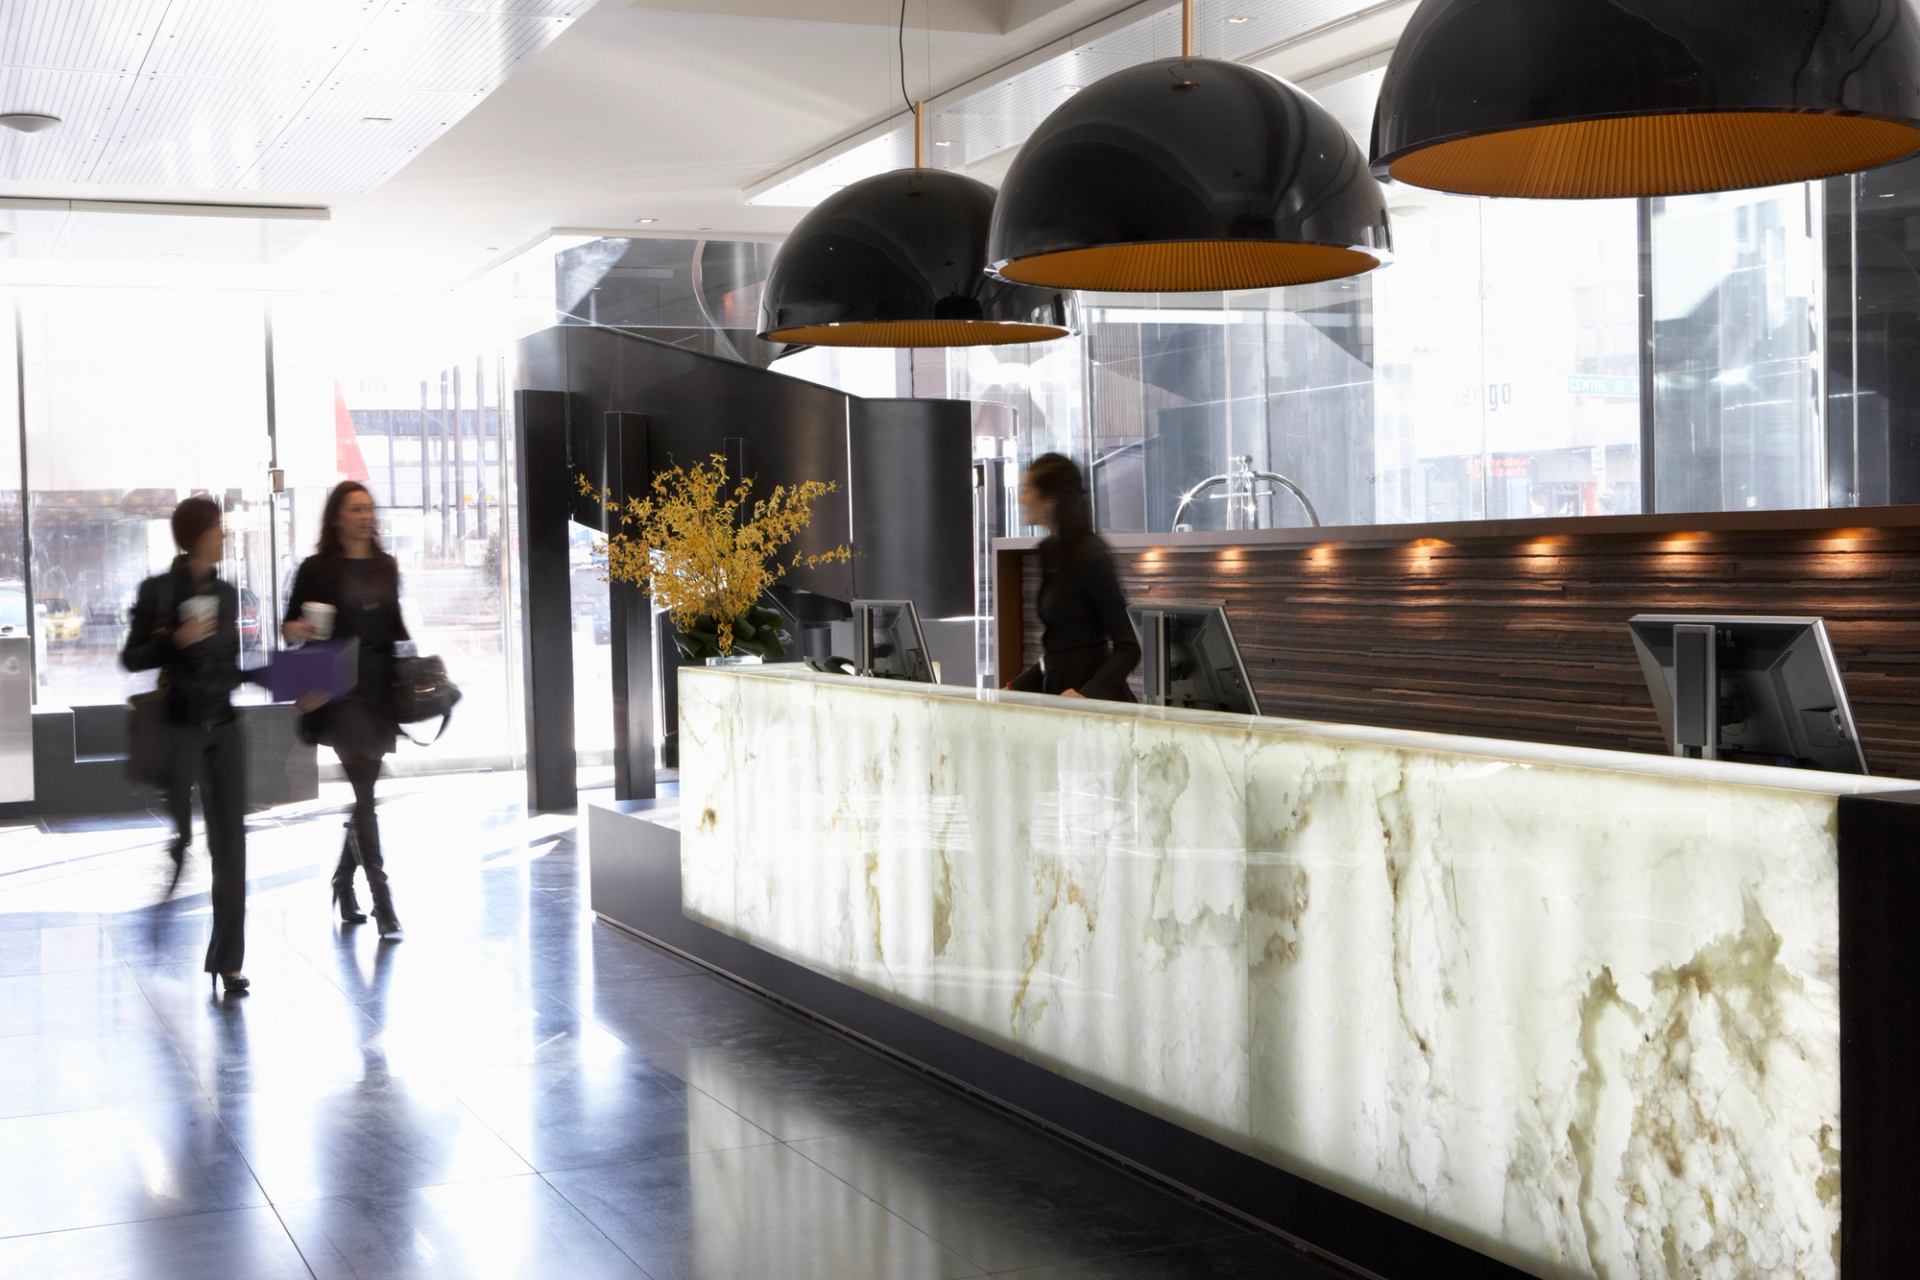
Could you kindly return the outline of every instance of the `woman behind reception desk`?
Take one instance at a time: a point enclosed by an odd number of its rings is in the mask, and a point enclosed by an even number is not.
[[[1062,455],[1051,453],[1036,457],[1023,476],[1019,494],[1024,521],[1050,531],[1039,549],[1042,572],[1037,608],[1043,624],[1042,660],[1005,685],[1012,690],[1127,702],[1135,701],[1126,679],[1140,659],[1141,651],[1109,553],[1093,529],[1085,484],[1078,466]]]

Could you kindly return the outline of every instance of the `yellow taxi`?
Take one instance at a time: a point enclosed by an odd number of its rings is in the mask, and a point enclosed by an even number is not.
[[[84,617],[72,608],[68,601],[62,597],[47,595],[37,596],[36,609],[40,627],[44,630],[48,640],[54,643],[71,643],[80,640],[84,625]]]

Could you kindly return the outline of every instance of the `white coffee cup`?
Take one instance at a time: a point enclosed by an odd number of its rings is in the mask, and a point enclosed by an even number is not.
[[[183,622],[190,624],[200,623],[213,624],[217,621],[218,602],[215,597],[207,595],[197,595],[186,598],[179,606]]]
[[[314,638],[322,640],[329,639],[333,632],[335,622],[336,610],[334,606],[318,602],[310,602],[303,604],[303,618],[313,630]]]

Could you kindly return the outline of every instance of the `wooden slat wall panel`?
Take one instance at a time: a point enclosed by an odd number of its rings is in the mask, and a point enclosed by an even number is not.
[[[1649,752],[1665,750],[1625,623],[1641,612],[1818,615],[1827,619],[1873,772],[1920,779],[1920,530],[1897,523],[1885,528],[1747,530],[1703,533],[1643,532],[1424,540],[1396,545],[1329,543],[1114,547],[1115,562],[1130,599],[1225,604],[1266,714]],[[1029,550],[1001,561],[1022,573],[1021,641],[1026,662],[1038,655],[1037,558]]]

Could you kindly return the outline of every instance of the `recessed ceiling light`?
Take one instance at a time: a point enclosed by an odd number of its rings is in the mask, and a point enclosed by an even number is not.
[[[937,140],[932,144],[937,147],[948,147],[952,145],[951,140]]]
[[[499,246],[485,246],[484,249],[488,252],[495,252],[499,251]]]
[[[1249,21],[1249,17],[1242,15],[1233,15],[1226,18],[1227,23],[1235,25],[1244,24]]]
[[[641,217],[634,220],[637,224],[647,225],[656,223],[658,219],[654,217]]]
[[[394,118],[390,117],[372,116],[362,117],[362,123],[377,124],[389,124],[394,122]]]
[[[41,132],[61,123],[61,117],[38,113],[0,113],[0,126],[22,133],[31,134]]]

